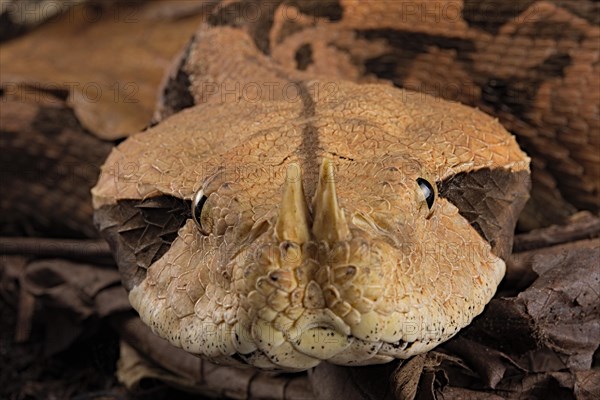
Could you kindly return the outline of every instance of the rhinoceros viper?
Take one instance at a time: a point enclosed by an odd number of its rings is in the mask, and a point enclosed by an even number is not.
[[[381,363],[425,352],[449,338],[481,312],[502,278],[517,218],[529,195],[529,159],[498,120],[472,108],[422,93],[429,91],[480,107],[498,117],[535,152],[549,142],[564,176],[598,167],[598,158],[583,145],[598,142],[597,92],[583,89],[597,83],[598,55],[593,47],[599,32],[579,9],[566,3],[528,2],[504,9],[492,20],[481,19],[486,10],[470,2],[438,2],[434,13],[419,1],[417,11],[391,3],[331,2],[325,7],[303,2],[299,6],[228,2],[219,5],[188,47],[164,94],[166,100],[157,113],[157,125],[126,140],[113,150],[93,191],[96,223],[113,248],[132,304],[154,332],[187,351],[223,363],[245,363],[266,369],[304,370],[324,361],[345,365]],[[597,207],[597,186],[590,182],[571,183],[565,191],[578,190],[572,201]],[[409,88],[422,89],[420,94],[383,83],[383,77]],[[257,7],[259,18],[243,18],[249,4]],[[556,154],[562,143],[569,156]],[[186,86],[173,96],[177,82]]]

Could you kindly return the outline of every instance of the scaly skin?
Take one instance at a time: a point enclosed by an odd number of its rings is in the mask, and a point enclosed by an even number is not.
[[[345,366],[380,363],[425,352],[454,335],[480,313],[495,291],[505,271],[498,232],[486,226],[507,226],[510,232],[529,192],[529,159],[519,148],[512,136],[495,120],[476,109],[383,85],[359,85],[338,80],[327,96],[314,95],[322,82],[299,83],[300,101],[276,99],[253,102],[211,102],[182,111],[149,130],[133,136],[113,150],[93,191],[97,222],[117,252],[121,269],[138,269],[140,262],[123,255],[125,229],[117,219],[126,201],[141,202],[164,195],[191,201],[199,190],[208,197],[202,209],[200,226],[191,218],[183,218],[176,237],[164,253],[157,252],[145,270],[126,279],[132,305],[155,332],[177,346],[217,362],[244,362],[266,369],[304,370],[324,360]],[[479,187],[485,189],[477,201],[453,198],[460,176],[477,177],[485,171],[492,171],[491,177],[463,188]],[[421,177],[440,189],[430,210],[416,180]],[[479,202],[489,205],[477,216],[458,213]],[[499,186],[503,181],[494,176],[512,176],[509,187]]]

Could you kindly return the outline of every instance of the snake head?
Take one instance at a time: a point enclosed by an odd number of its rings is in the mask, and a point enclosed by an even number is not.
[[[113,248],[131,303],[154,332],[181,348],[220,363],[244,363],[266,369],[305,370],[323,361],[347,366],[379,363],[423,353],[450,338],[483,310],[503,276],[517,216],[528,196],[529,159],[497,121],[472,108],[380,85],[361,85],[339,82],[335,96],[324,101],[304,94],[302,102],[259,102],[251,104],[207,104],[182,111],[153,128],[128,139],[113,151],[93,192],[96,223]]]

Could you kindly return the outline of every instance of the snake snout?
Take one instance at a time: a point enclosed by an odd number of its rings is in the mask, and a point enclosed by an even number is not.
[[[253,320],[252,336],[253,344],[279,366],[308,368],[323,360],[344,365],[360,362],[389,362],[389,354],[373,360],[384,341],[397,342],[401,335],[393,325],[393,319],[386,299],[396,285],[389,285],[389,279],[398,261],[390,244],[358,229],[351,230],[344,211],[338,204],[332,161],[323,159],[312,203],[309,208],[304,191],[300,167],[297,163],[288,166],[277,216],[270,240],[261,247],[261,256],[249,267],[245,268],[247,280],[255,283],[248,288],[249,314]]]
[[[312,203],[312,214],[309,210],[304,191],[300,166],[295,163],[288,165],[279,212],[275,227],[275,237],[281,241],[288,240],[301,244],[310,240],[323,241],[331,243],[337,241],[346,240],[351,237],[349,227],[343,210],[339,207],[334,177],[333,163],[329,159],[324,159],[321,166],[318,183]]]

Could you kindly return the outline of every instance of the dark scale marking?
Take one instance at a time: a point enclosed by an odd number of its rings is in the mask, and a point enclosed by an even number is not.
[[[94,217],[95,224],[109,244],[117,262],[124,286],[130,290],[145,278],[147,268],[166,253],[175,238],[179,230],[191,216],[191,202],[171,196],[164,195],[139,201],[131,200],[123,200],[114,205],[103,206],[95,212]]]
[[[506,1],[504,2],[496,0],[465,0],[462,11],[462,16],[469,26],[481,29],[494,35],[498,33],[500,27],[521,14],[537,0]]]
[[[161,116],[163,118],[176,113],[186,108],[192,107],[195,103],[194,97],[191,92],[191,86],[192,86],[190,78],[184,67],[188,62],[191,51],[195,44],[195,36],[189,45],[185,49],[178,66],[176,70],[177,72],[175,76],[169,76],[167,84],[164,85],[164,89],[162,93],[162,102],[169,110]],[[152,121],[150,127],[157,125],[159,121]]]
[[[233,2],[223,7],[219,8],[209,16],[207,20],[210,25],[215,26],[226,26],[244,29],[248,31],[258,49],[265,54],[270,54],[270,43],[269,34],[272,29],[275,11],[282,0],[275,0],[268,2],[261,2],[255,0],[246,2]],[[249,24],[248,15],[257,11],[258,9],[260,13],[260,18],[253,18]]]
[[[518,216],[516,211],[520,210],[528,198],[529,186],[529,175],[527,171],[514,172],[501,168],[494,169],[485,168],[475,171],[459,173],[437,183],[439,196],[445,198],[456,206],[461,214],[479,234],[483,238],[491,244],[493,253],[504,259],[511,253],[513,233]]]
[[[584,41],[587,36],[587,32],[581,29],[569,22],[563,22],[548,20],[539,20],[531,23],[531,27],[518,33],[522,35],[534,39],[551,39],[557,42],[568,40],[572,40],[580,44]]]
[[[557,53],[548,57],[541,65],[537,65],[530,70],[529,77],[525,78],[508,76],[506,77],[489,77],[486,82],[483,82],[482,88],[481,99],[484,104],[491,106],[495,113],[507,113],[517,116],[522,119],[531,122],[527,115],[531,107],[535,102],[537,94],[541,85],[545,82],[552,78],[561,78],[565,76],[565,68],[572,64],[572,58],[567,53]]]
[[[355,160],[353,158],[344,156],[339,154],[335,152],[330,152],[331,155],[335,157],[343,160],[350,161],[354,162]]]
[[[420,54],[428,53],[431,47],[456,50],[459,61],[463,61],[464,66],[468,67],[473,64],[472,59],[473,55],[476,51],[475,45],[471,41],[459,38],[411,32],[392,29],[357,30],[357,37],[371,41],[376,40],[386,40],[393,49],[389,53],[367,60],[364,65],[368,73],[372,73],[381,78],[392,81],[396,86],[401,86],[413,66],[414,59]]]
[[[276,38],[275,43],[279,45],[284,41],[290,36],[294,34],[302,31],[305,27],[297,23],[295,20],[286,18],[279,30],[278,35]]]
[[[543,80],[545,81],[550,78],[558,77],[565,78],[565,68],[572,64],[572,59],[570,55],[566,53],[557,53],[550,56],[544,60],[543,64],[539,67],[538,71],[544,78]]]
[[[298,149],[299,154],[300,152],[302,170],[304,171],[304,178],[309,182],[314,182],[313,187],[306,187],[308,198],[311,198],[316,190],[317,179],[312,179],[308,176],[311,172],[317,174],[319,170],[320,162],[317,152],[320,147],[320,143],[318,131],[312,123],[306,122],[302,128],[302,141]],[[304,83],[297,82],[303,108],[301,117],[308,119],[315,117],[315,103],[308,89]]]
[[[563,9],[567,10],[577,16],[584,19],[593,25],[600,25],[600,3],[596,0],[594,1],[563,1],[559,4]]]
[[[338,21],[342,19],[343,15],[343,8],[339,1],[330,1],[315,1],[293,2],[291,4],[298,8],[303,13],[315,18],[325,18],[331,21]]]
[[[308,66],[314,62],[313,57],[313,53],[311,44],[304,44],[296,51],[295,56],[296,66],[298,70],[305,71],[308,67]]]

